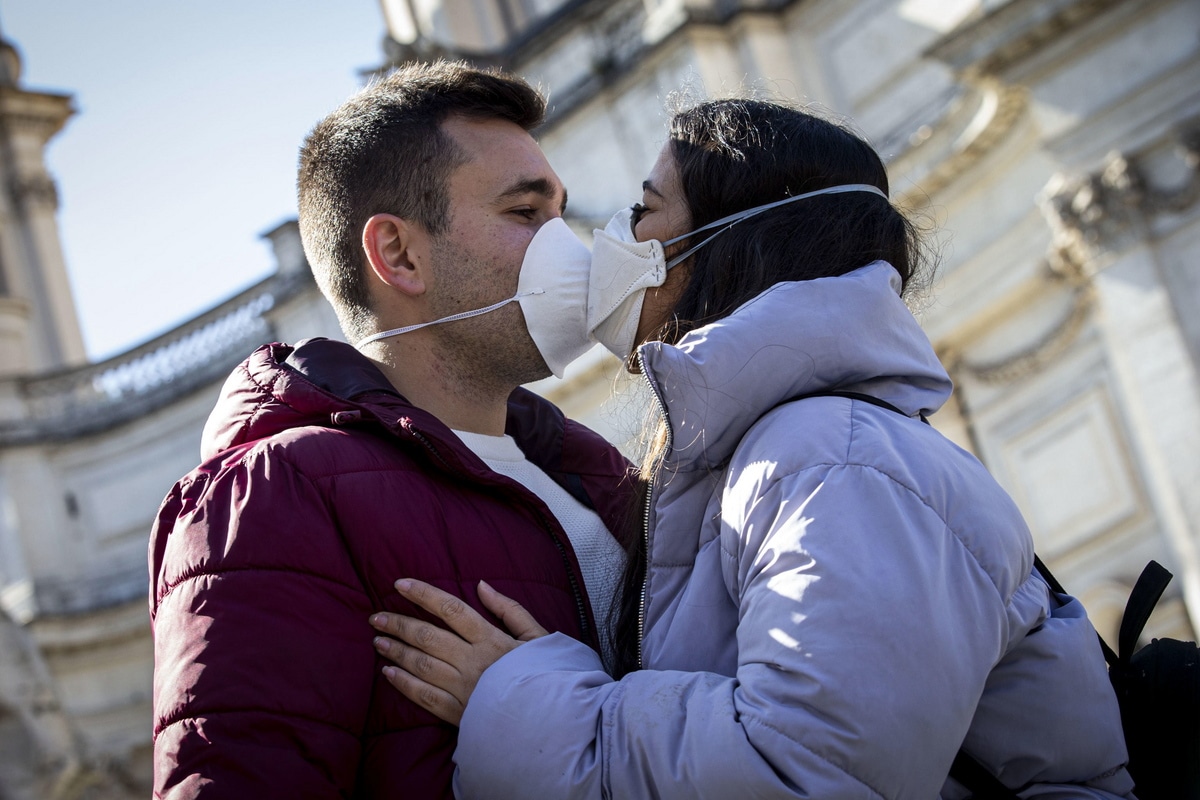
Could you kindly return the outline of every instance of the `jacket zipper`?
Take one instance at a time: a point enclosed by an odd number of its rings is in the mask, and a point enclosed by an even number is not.
[[[576,605],[576,609],[582,636],[589,641],[593,638],[591,628],[587,620],[587,613],[581,590],[576,580],[570,558],[565,547],[547,520],[542,519],[548,534],[558,550],[564,566]],[[598,647],[601,645],[597,635],[593,643]]]
[[[586,609],[578,582],[575,577],[570,558],[565,547],[547,520],[539,513],[539,517],[543,523],[544,528],[558,551],[564,566],[575,603],[581,634],[587,638],[591,639],[591,629],[588,623]],[[458,472],[441,455],[433,444],[420,431],[410,424],[405,427],[430,453],[449,472]],[[600,643],[597,638],[596,645]]]
[[[404,427],[421,443],[448,472],[457,472],[441,455],[434,446],[420,431],[410,424]]]
[[[644,550],[646,562],[640,596],[637,623],[637,669],[645,669],[643,646],[645,631],[646,608],[650,570],[650,525],[653,503],[654,477],[658,464],[654,464],[651,473],[651,479],[647,485],[643,521]],[[672,446],[673,438],[666,404],[647,372],[644,360],[639,350],[637,354],[640,371],[657,403],[666,427],[666,442],[661,458],[664,459]]]

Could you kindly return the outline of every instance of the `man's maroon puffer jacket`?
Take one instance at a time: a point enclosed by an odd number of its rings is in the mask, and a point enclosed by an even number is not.
[[[277,344],[261,347],[232,373],[204,432],[201,465],[176,484],[161,507],[150,543],[150,608],[155,637],[154,728],[156,798],[214,798],[449,797],[456,730],[402,698],[383,678],[367,617],[380,609],[422,615],[392,589],[399,577],[418,577],[457,594],[481,611],[475,587],[480,579],[522,603],[547,628],[596,644],[595,627],[577,561],[567,537],[543,502],[519,484],[490,470],[437,419],[405,402],[373,364],[345,343],[315,338],[295,348]],[[626,460],[600,436],[566,419],[551,403],[523,389],[510,398],[508,430],[529,458],[618,531],[632,496]]]

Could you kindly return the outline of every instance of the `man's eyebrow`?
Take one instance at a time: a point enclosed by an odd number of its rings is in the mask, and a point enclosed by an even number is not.
[[[545,178],[520,179],[498,194],[496,199],[499,202],[529,193],[533,193],[552,200],[557,194],[555,185]],[[566,192],[564,187],[561,207],[565,209],[566,201]]]
[[[643,181],[642,186],[643,191],[649,192],[660,198],[663,197],[660,191],[655,187],[649,179]]]
[[[556,191],[555,185],[545,178],[532,178],[519,180],[503,191],[497,197],[497,203],[529,193],[537,194],[551,200],[555,197]],[[567,189],[563,187],[559,211],[560,215],[564,212],[567,204]]]

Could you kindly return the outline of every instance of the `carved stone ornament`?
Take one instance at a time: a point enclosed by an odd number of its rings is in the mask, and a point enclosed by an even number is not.
[[[1169,189],[1154,187],[1145,180],[1138,166],[1138,157],[1115,152],[1110,154],[1102,168],[1086,176],[1070,179],[1059,176],[1049,185],[1039,202],[1053,232],[1053,245],[1047,256],[1048,265],[1054,274],[1077,284],[1085,283],[1099,268],[1099,258],[1104,252],[1118,249],[1123,237],[1138,232],[1146,219],[1161,213],[1178,213],[1195,204],[1200,195],[1200,122],[1193,121],[1181,128],[1177,136],[1177,147],[1189,173],[1182,185]]]
[[[1200,200],[1200,121],[1193,120],[1179,128],[1177,146],[1190,174],[1177,188],[1163,189],[1150,185],[1137,166],[1138,158],[1113,152],[1098,171],[1073,179],[1059,177],[1052,181],[1039,201],[1053,233],[1053,241],[1045,261],[1049,280],[1065,282],[1074,287],[1074,298],[1068,313],[1038,340],[1022,350],[992,362],[975,364],[954,353],[946,354],[956,369],[962,369],[985,383],[1006,383],[1039,372],[1066,352],[1085,327],[1097,303],[1091,279],[1102,267],[1104,254],[1119,249],[1124,237],[1139,234],[1148,218],[1160,213],[1180,213]]]
[[[56,185],[53,179],[44,173],[34,175],[13,177],[9,182],[9,191],[11,199],[16,207],[29,210],[36,208],[48,209],[52,211],[58,208],[59,199]]]
[[[979,108],[967,127],[974,132],[971,136],[960,135],[955,139],[952,150],[941,157],[927,175],[917,178],[917,188],[899,195],[895,201],[898,206],[908,209],[924,208],[933,196],[958,179],[1001,144],[1012,131],[1028,106],[1028,93],[1021,87],[1006,86],[996,81],[984,79],[970,84],[970,90],[979,100]],[[918,131],[910,143],[914,150],[930,139],[931,133]]]
[[[991,384],[1005,384],[1038,373],[1065,353],[1083,330],[1096,305],[1095,289],[1089,285],[1075,288],[1070,309],[1062,319],[1035,342],[1019,351],[992,362],[980,363],[970,361],[955,353],[950,355],[955,359],[951,368],[964,370],[977,380]]]

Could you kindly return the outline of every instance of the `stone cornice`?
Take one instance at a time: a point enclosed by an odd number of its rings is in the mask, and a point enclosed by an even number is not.
[[[610,87],[670,41],[690,29],[724,27],[740,16],[778,16],[798,0],[688,0],[669,24],[649,37],[645,35],[647,18],[645,4],[639,0],[573,0],[533,25],[507,46],[497,51],[479,52],[447,47],[420,37],[415,43],[405,44],[389,39],[384,42],[389,61],[373,72],[379,74],[406,61],[440,58],[462,59],[480,67],[498,67],[518,73],[533,60],[550,49],[570,32],[583,29],[582,35],[602,40],[602,45],[594,49],[605,56],[581,71],[577,79],[554,89],[551,106],[540,132],[551,129],[576,109]]]
[[[93,651],[99,646],[109,647],[127,641],[142,639],[149,633],[149,621],[146,615],[147,576],[144,565],[135,565],[139,574],[131,581],[126,573],[134,573],[132,568],[114,576],[90,576],[91,582],[96,583],[103,579],[116,580],[128,585],[129,589],[119,600],[95,602],[95,598],[82,598],[74,607],[64,608],[50,606],[39,609],[40,613],[26,625],[42,653],[52,657],[68,657]],[[86,575],[79,580],[86,585],[90,580]]]
[[[70,95],[28,91],[11,87],[0,86],[0,127],[11,132],[32,131],[44,141],[48,140],[64,126],[66,122],[75,112]]]
[[[998,75],[1040,51],[1049,43],[1119,4],[1123,0],[1011,0],[988,13],[964,23],[927,49],[925,55],[944,62],[966,76]]]
[[[479,66],[497,66],[512,70],[551,46],[565,33],[582,23],[590,23],[607,16],[634,16],[630,14],[617,14],[621,6],[628,6],[630,11],[638,8],[645,17],[645,4],[640,0],[636,2],[605,0],[571,0],[543,18],[539,19],[505,46],[496,50],[479,51],[449,47],[420,36],[414,43],[401,43],[389,38],[384,42],[389,61],[378,72],[406,61],[445,57],[462,59]],[[737,16],[748,13],[777,13],[794,4],[797,0],[689,0],[682,4],[681,25],[725,25]]]
[[[597,15],[603,9],[612,4],[599,0],[571,0],[552,13],[537,21],[505,46],[495,50],[481,51],[454,47],[435,42],[422,34],[412,43],[399,42],[389,37],[384,40],[384,48],[388,61],[374,72],[378,73],[411,60],[431,60],[439,58],[462,59],[476,66],[483,67],[493,66],[509,69],[520,53],[528,48],[544,47],[581,20]]]

